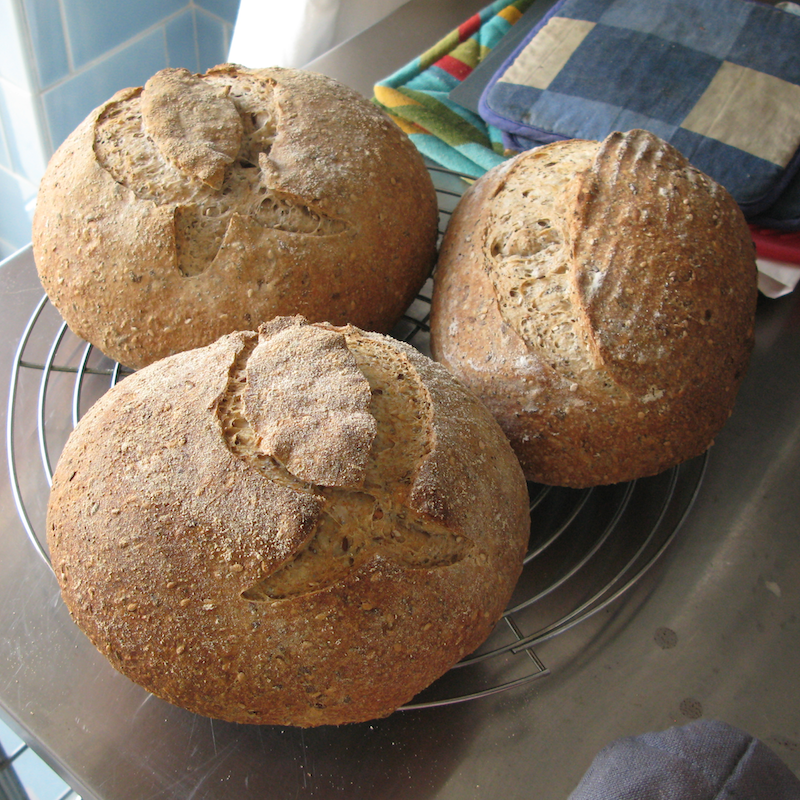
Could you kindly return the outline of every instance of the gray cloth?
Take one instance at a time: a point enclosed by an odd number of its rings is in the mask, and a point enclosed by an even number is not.
[[[665,731],[618,739],[598,754],[569,800],[800,800],[800,781],[769,747],[745,732],[719,721],[699,720],[683,726],[671,728]]]

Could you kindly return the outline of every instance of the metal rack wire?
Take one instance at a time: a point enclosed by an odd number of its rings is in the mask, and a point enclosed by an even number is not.
[[[521,579],[502,620],[481,650],[462,661],[405,709],[423,709],[491,695],[541,678],[551,673],[535,649],[589,621],[625,595],[650,570],[671,543],[692,504],[702,480],[706,459],[701,457],[654,477],[619,485],[578,490],[529,484],[532,536]],[[28,322],[14,358],[8,404],[7,456],[13,496],[22,524],[36,551],[49,564],[44,531],[47,501],[53,468],[71,430],[93,402],[128,373],[73,334],[44,296]],[[428,281],[392,333],[429,355],[429,316],[432,281]],[[440,231],[444,228],[466,184],[457,173],[431,168],[440,199]]]

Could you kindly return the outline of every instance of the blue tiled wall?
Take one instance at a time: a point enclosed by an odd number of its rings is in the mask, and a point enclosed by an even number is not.
[[[119,3],[106,0],[62,0],[65,26],[74,66],[79,69],[98,59],[103,59],[107,53],[121,46],[131,38],[161,23],[163,19],[181,11],[185,4],[183,0],[141,0]]]
[[[11,787],[8,791],[8,797],[17,797],[21,786],[23,796],[32,800],[80,800],[79,796],[69,789],[68,785],[54,772],[38,758],[34,752],[0,719],[0,748],[5,757],[0,766],[0,772],[6,771],[4,786]],[[13,769],[13,777],[9,774]]]
[[[141,85],[150,75],[164,67],[185,67],[198,73],[226,60],[239,0],[50,0],[0,0],[0,259],[10,254],[30,241],[30,218],[38,182],[52,152],[92,109],[123,87]]]

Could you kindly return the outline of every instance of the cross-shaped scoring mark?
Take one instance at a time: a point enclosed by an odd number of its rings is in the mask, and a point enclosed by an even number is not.
[[[430,401],[410,362],[400,352],[353,329],[331,330],[285,320],[242,351],[231,369],[228,390],[217,411],[229,450],[274,482],[323,497],[323,510],[313,534],[293,556],[241,595],[249,601],[273,601],[319,591],[339,581],[376,555],[396,561],[406,567],[445,567],[462,559],[473,545],[462,533],[408,507],[408,496],[416,470],[431,446]]]
[[[212,263],[219,250],[242,238],[243,230],[253,226],[312,236],[333,236],[347,231],[348,223],[325,214],[314,199],[304,198],[274,188],[275,167],[269,153],[281,124],[280,111],[274,97],[274,81],[243,73],[235,77],[223,73],[202,79],[184,70],[163,70],[148,80],[145,86],[108,105],[98,120],[95,132],[95,150],[99,163],[119,182],[139,198],[173,208],[177,267],[187,278],[201,273]]]

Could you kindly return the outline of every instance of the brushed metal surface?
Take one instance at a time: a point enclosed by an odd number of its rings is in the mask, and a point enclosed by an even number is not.
[[[299,730],[264,727],[252,728],[211,721],[178,710],[150,696],[115,673],[69,620],[51,572],[24,534],[11,499],[6,464],[2,463],[0,544],[0,704],[5,718],[84,798],[309,797],[489,798],[494,796],[564,798],[599,749],[617,736],[661,729],[701,716],[722,719],[763,738],[796,772],[800,771],[800,531],[797,517],[800,442],[800,309],[796,296],[761,302],[756,350],[734,414],[711,451],[706,473],[693,509],[663,558],[624,598],[581,627],[537,648],[553,674],[531,686],[456,706],[398,713],[387,719],[338,729]],[[0,369],[8,376],[15,340],[41,295],[29,250],[0,268],[0,297],[5,333]]]
[[[733,415],[710,452],[706,473],[690,514],[663,557],[629,594],[581,627],[547,642],[538,651],[553,674],[528,686],[460,705],[398,713],[384,720],[341,728],[309,730],[239,726],[200,718],[155,699],[113,671],[69,619],[51,572],[28,541],[14,507],[5,458],[0,468],[0,713],[86,800],[225,798],[402,798],[456,800],[503,797],[561,800],[571,791],[599,749],[618,736],[665,728],[701,716],[725,720],[761,738],[800,775],[800,383],[800,299],[792,295],[759,305],[756,350]],[[373,82],[421,51],[480,4],[413,0],[382,23],[314,63],[317,67],[367,93]],[[29,249],[0,266],[0,369],[4,399],[16,343],[41,294]],[[423,10],[442,7],[438,31]],[[417,33],[404,52],[401,33],[408,25]],[[16,433],[36,452],[35,430]]]

